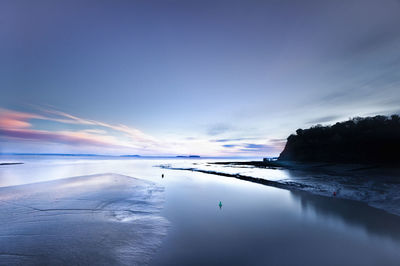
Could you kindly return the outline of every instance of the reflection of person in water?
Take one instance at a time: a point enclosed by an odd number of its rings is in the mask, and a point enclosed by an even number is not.
[[[220,200],[219,205],[220,210],[222,207],[222,202]]]

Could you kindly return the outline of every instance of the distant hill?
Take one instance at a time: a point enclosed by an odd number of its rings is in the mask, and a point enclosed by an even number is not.
[[[358,117],[344,122],[339,122],[331,126],[325,126],[317,125],[307,129],[298,129],[295,134],[289,136],[285,147],[278,160],[301,161],[356,163],[400,163],[400,119],[399,115],[393,115],[389,117],[383,116],[368,117],[362,118]]]

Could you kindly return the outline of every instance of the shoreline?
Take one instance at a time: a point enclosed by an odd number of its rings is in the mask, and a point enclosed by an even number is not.
[[[281,161],[278,160],[274,161],[256,161],[222,162],[214,162],[209,164],[224,165],[235,165],[252,166],[260,168],[265,168],[272,169],[279,168],[293,170],[320,170],[327,171],[333,168],[333,167],[338,170],[353,171],[365,170],[374,169],[388,169],[397,170],[400,174],[400,167],[395,164],[387,164],[377,163],[371,164],[351,163],[329,162],[312,162],[290,161]]]
[[[218,162],[208,163],[211,165],[224,165],[231,168],[240,170],[244,168],[258,168],[262,169],[288,171],[290,178],[278,180],[270,180],[263,178],[246,174],[235,173],[228,173],[221,171],[210,170],[193,167],[183,167],[159,166],[162,168],[174,170],[192,171],[215,175],[235,178],[241,180],[282,189],[302,191],[317,195],[357,201],[365,203],[372,207],[383,210],[400,217],[400,199],[398,191],[400,191],[400,168],[383,165],[370,165],[322,163],[274,162],[250,161],[252,162]]]
[[[216,175],[235,178],[241,180],[247,181],[264,185],[283,189],[288,189],[290,184],[288,183],[282,183],[275,181],[245,175],[237,174],[232,174],[214,171],[212,170],[204,170],[193,168],[181,168],[167,167],[161,166],[161,168],[165,169],[174,170],[191,171],[203,173],[212,175]],[[304,185],[293,183],[293,189],[300,188],[300,187],[304,188],[309,186],[305,185]]]
[[[34,264],[75,265],[82,264],[91,265],[95,264],[106,265],[143,265],[149,263],[156,250],[160,246],[169,226],[169,222],[159,214],[164,204],[164,188],[152,182],[128,176],[116,174],[94,174],[0,188],[0,221],[2,225],[0,229],[0,248],[1,264],[7,265]]]

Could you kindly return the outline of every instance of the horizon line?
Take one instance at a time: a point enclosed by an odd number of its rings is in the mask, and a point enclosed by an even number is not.
[[[39,156],[76,156],[99,157],[114,157],[137,158],[188,158],[193,159],[200,158],[198,159],[205,158],[272,158],[277,156],[211,156],[189,155],[149,155],[127,154],[114,155],[100,154],[94,154],[88,153],[90,154],[80,153],[18,153],[8,152],[6,153],[0,153],[0,156],[5,155],[16,155]]]

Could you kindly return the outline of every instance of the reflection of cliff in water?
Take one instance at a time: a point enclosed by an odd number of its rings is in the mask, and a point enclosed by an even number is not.
[[[400,241],[400,217],[386,212],[385,211],[373,208],[363,203],[355,201],[311,195],[306,192],[298,191],[290,191],[293,198],[300,201],[303,212],[308,211],[313,211],[318,216],[325,218],[332,218],[341,220],[344,223],[348,225],[364,229],[367,233],[382,236],[389,237],[396,241]]]
[[[338,198],[354,200],[368,204],[370,206],[381,209],[393,214],[400,216],[400,200],[398,192],[400,189],[400,168],[384,168],[371,166],[366,168],[356,168],[361,166],[359,165],[323,165],[320,167],[316,164],[316,166],[306,170],[301,169],[297,170],[282,170],[286,171],[288,178],[281,181],[296,185],[301,183],[304,187],[294,185],[294,189],[298,188],[318,195],[322,195],[330,197],[336,192]]]

